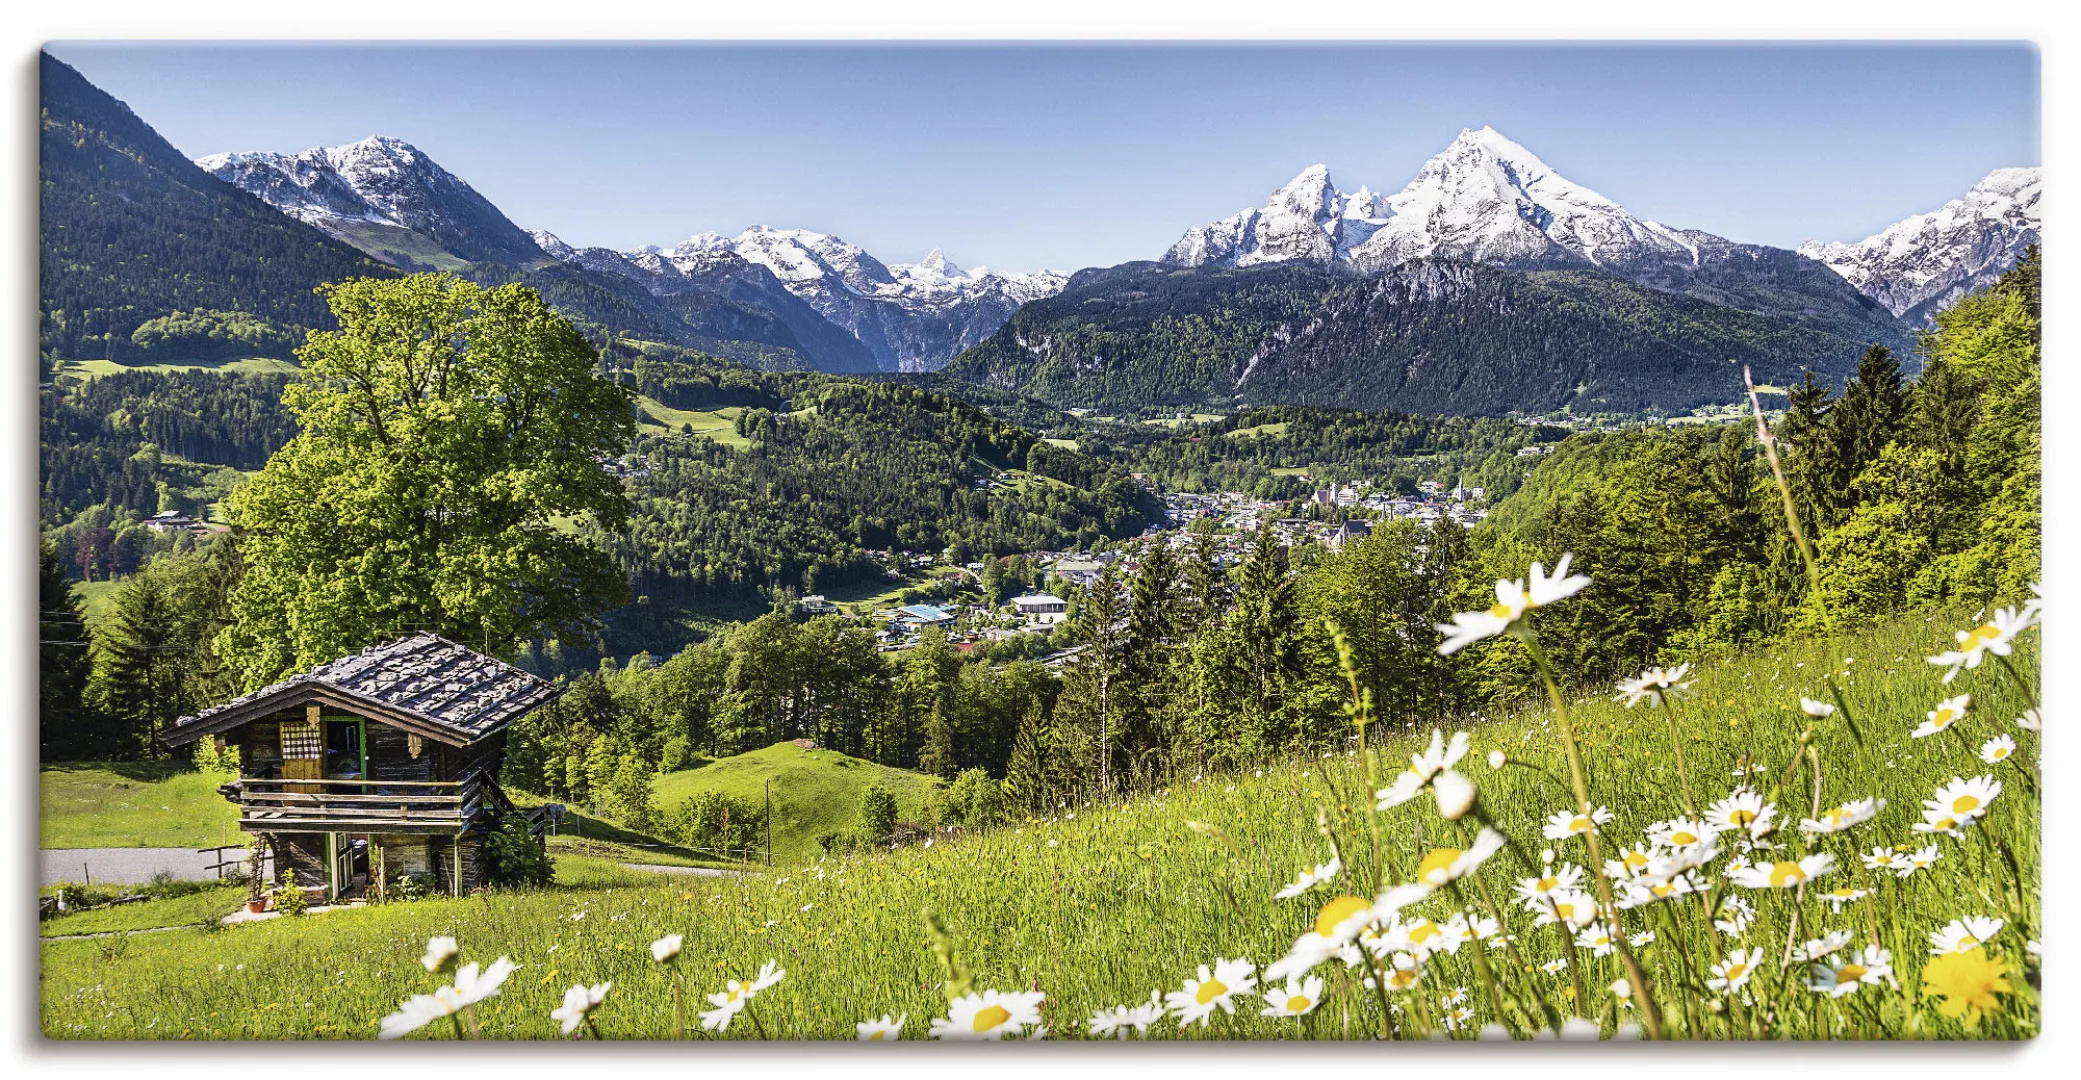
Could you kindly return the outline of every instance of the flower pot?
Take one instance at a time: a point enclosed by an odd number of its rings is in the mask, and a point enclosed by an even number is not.
[[[249,900],[246,905],[246,910],[251,913],[257,914],[262,913],[267,909],[268,903],[265,898]]]

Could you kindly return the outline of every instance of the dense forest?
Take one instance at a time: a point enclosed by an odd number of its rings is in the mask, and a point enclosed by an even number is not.
[[[248,314],[254,335],[272,343],[301,341],[303,329],[327,325],[325,306],[312,290],[320,283],[360,275],[387,275],[394,272],[359,252],[199,169],[127,108],[85,80],[77,71],[44,53],[40,58],[42,107],[39,152],[41,204],[41,351],[64,358],[133,359],[133,333],[153,319],[197,309]]]
[[[745,405],[735,429],[750,445],[734,449],[705,438],[666,435],[641,437],[631,449],[630,494],[636,505],[630,530],[608,542],[629,571],[638,593],[671,603],[782,587],[811,591],[880,574],[880,564],[866,557],[867,550],[956,551],[958,561],[1135,534],[1161,518],[1161,505],[1117,466],[1048,444],[965,403],[899,384],[867,383],[825,376],[662,371],[639,363],[635,383],[677,408]],[[1014,469],[1026,475],[994,486],[992,478]]]
[[[1444,261],[1418,261],[1366,278],[1301,264],[1179,270],[1143,263],[1080,272],[1060,295],[1023,306],[993,337],[949,363],[946,374],[1036,396],[1055,404],[1117,408],[1282,402],[1467,415],[1544,412],[1566,406],[1580,413],[1684,409],[1736,399],[1743,363],[1765,382],[1794,380],[1809,367],[1833,383],[1867,342],[1644,287],[1598,271],[1515,271]]]

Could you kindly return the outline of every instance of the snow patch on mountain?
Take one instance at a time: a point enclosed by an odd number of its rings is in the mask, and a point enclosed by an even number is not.
[[[1056,294],[1067,284],[1067,276],[1056,272],[999,273],[984,267],[964,271],[937,248],[915,263],[885,264],[860,247],[828,233],[754,225],[731,237],[711,232],[697,233],[669,248],[654,246],[618,254],[619,272],[661,287],[670,279],[711,273],[719,259],[740,260],[766,270],[786,289],[868,347],[885,371],[935,371],[955,354],[989,337],[1022,303]],[[543,248],[563,261],[605,264],[600,248],[562,255],[544,243]]]
[[[1933,211],[1912,215],[1863,240],[1850,243],[1809,241],[1800,246],[1800,253],[1823,263],[1898,316],[1921,323],[1960,297],[1983,287],[2016,263],[2031,244],[2039,242],[2041,229],[2041,174],[2038,168],[2005,168],[1992,171],[1960,199],[1952,200]]]
[[[293,217],[360,245],[365,240],[352,225],[389,226],[422,235],[457,257],[468,261],[489,260],[519,264],[541,259],[542,253],[531,238],[474,189],[409,143],[392,137],[372,136],[357,142],[288,154],[264,152],[219,153],[195,159],[196,166],[256,196]]]

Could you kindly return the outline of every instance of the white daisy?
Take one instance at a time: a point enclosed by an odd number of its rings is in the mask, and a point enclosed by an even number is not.
[[[593,986],[575,985],[567,989],[561,1006],[550,1013],[551,1018],[560,1022],[564,1035],[569,1035],[585,1022],[588,1016],[599,1008],[611,987],[611,983],[601,983]]]
[[[1892,849],[1884,846],[1872,848],[1870,853],[1860,856],[1866,869],[1878,871],[1898,872],[1906,863],[1906,859]]]
[[[1913,738],[1923,738],[1940,733],[1967,714],[1971,703],[1971,695],[1967,694],[1945,699],[1926,715],[1926,720],[1911,732]]]
[[[1886,806],[1886,799],[1855,799],[1823,813],[1817,818],[1808,818],[1801,822],[1800,829],[1808,833],[1823,834],[1841,832],[1870,820]]]
[[[1801,710],[1810,717],[1817,719],[1822,719],[1834,714],[1837,710],[1835,705],[1802,696],[1800,700]]]
[[[1388,810],[1417,796],[1442,773],[1452,769],[1468,753],[1471,735],[1463,731],[1454,734],[1448,745],[1440,729],[1434,728],[1428,749],[1412,755],[1410,766],[1395,777],[1390,786],[1376,792],[1378,810]]]
[[[1539,902],[1541,906],[1532,909],[1535,914],[1535,925],[1542,926],[1561,923],[1573,928],[1585,926],[1597,916],[1597,904],[1588,894],[1578,891],[1550,893]]]
[[[1339,857],[1334,855],[1329,862],[1317,865],[1312,871],[1303,871],[1295,881],[1284,886],[1274,894],[1276,899],[1285,899],[1295,897],[1319,885],[1332,880],[1341,872],[1341,862]]]
[[[1613,816],[1611,810],[1597,805],[1587,813],[1569,810],[1557,811],[1547,819],[1543,833],[1547,839],[1563,840],[1584,834],[1611,820]]]
[[[1795,952],[1796,959],[1803,961],[1817,961],[1833,955],[1851,942],[1853,936],[1849,931],[1831,931],[1819,938],[1808,941]]]
[[[1961,670],[1975,670],[1988,653],[2003,657],[2010,654],[2014,637],[2035,623],[2039,609],[2032,602],[2021,609],[2006,608],[1996,611],[1990,621],[1970,630],[1956,632],[1958,648],[1926,659],[1929,663],[1947,668],[1942,682],[1949,684]]]
[[[1248,960],[1219,958],[1210,972],[1208,965],[1199,965],[1197,979],[1186,979],[1183,989],[1166,994],[1165,1002],[1178,1016],[1181,1029],[1196,1022],[1208,1022],[1214,1010],[1219,1009],[1232,1015],[1235,1011],[1234,998],[1238,993],[1248,993],[1256,987],[1254,967]]]
[[[1983,775],[1972,779],[1956,778],[1938,790],[1934,799],[1923,801],[1925,822],[1912,826],[1916,832],[1942,832],[1956,836],[1964,827],[1989,811],[1991,801],[2001,793],[2002,785],[1991,777]]]
[[[1906,878],[1918,871],[1932,868],[1941,859],[1941,853],[1936,845],[1931,844],[1908,854],[1904,863],[1896,872],[1899,877]]]
[[[650,947],[655,961],[661,963],[670,963],[677,959],[683,948],[683,934],[670,934],[654,941]]]
[[[1600,921],[1594,923],[1578,932],[1575,938],[1575,944],[1579,947],[1591,950],[1594,956],[1611,956],[1616,946],[1614,934],[1607,925]]]
[[[1748,949],[1736,949],[1729,952],[1725,960],[1711,967],[1712,977],[1705,982],[1708,988],[1730,993],[1740,990],[1753,974],[1761,956],[1757,951]]]
[[[502,956],[488,967],[481,969],[477,963],[467,964],[457,971],[454,983],[439,989],[429,995],[416,995],[402,1003],[398,1011],[383,1018],[379,1023],[379,1040],[396,1039],[436,1019],[454,1015],[496,994],[505,980],[518,966],[507,957]]]
[[[1443,848],[1435,849],[1426,855],[1419,865],[1416,882],[1392,887],[1380,894],[1372,905],[1379,916],[1386,916],[1428,896],[1437,889],[1472,873],[1485,861],[1504,846],[1505,841],[1501,834],[1485,825],[1468,849]]]
[[[455,937],[440,936],[429,939],[426,952],[421,962],[428,972],[434,974],[442,974],[453,965],[459,956],[459,947]]]
[[[2018,727],[2022,730],[2033,732],[2041,732],[2041,718],[2040,709],[2033,708],[2025,711],[2016,722]]]
[[[966,995],[951,1002],[948,1017],[933,1019],[928,1032],[932,1038],[946,1040],[998,1040],[1021,1034],[1024,1028],[1041,1024],[1038,1008],[1046,995],[1042,992],[1002,992],[993,989]]]
[[[1284,986],[1271,985],[1264,989],[1263,996],[1267,1004],[1260,1015],[1276,1017],[1296,1017],[1304,1015],[1316,1008],[1322,999],[1324,983],[1319,977],[1311,976],[1304,980],[1289,979]]]
[[[1931,931],[1928,936],[1932,955],[1962,952],[1984,945],[1993,940],[2005,924],[2004,920],[1983,916],[1969,916],[1962,919],[1955,919],[1940,930]]]
[[[1765,802],[1760,794],[1743,789],[1713,804],[1705,814],[1706,823],[1723,832],[1745,832],[1752,838],[1761,839],[1773,831],[1774,804]]]
[[[1130,1032],[1145,1036],[1149,1027],[1166,1013],[1160,991],[1152,991],[1149,1002],[1136,1006],[1117,1006],[1095,1012],[1089,1021],[1089,1031],[1093,1036],[1127,1039]]]
[[[1547,576],[1541,562],[1531,563],[1529,578],[1524,581],[1498,580],[1495,593],[1498,602],[1484,611],[1455,613],[1451,624],[1440,624],[1436,628],[1445,638],[1438,648],[1441,654],[1450,655],[1475,642],[1507,632],[1532,609],[1559,601],[1575,594],[1592,583],[1587,576],[1567,574],[1573,557],[1572,553],[1561,556],[1551,577]]]
[[[1325,904],[1310,929],[1298,937],[1288,955],[1265,969],[1265,979],[1274,981],[1304,974],[1330,957],[1352,941],[1379,917],[1371,902],[1359,897],[1341,895]]]
[[[1841,997],[1854,992],[1864,985],[1897,984],[1890,963],[1890,951],[1874,945],[1852,954],[1839,963],[1814,963],[1809,970],[1809,988],[1817,993],[1825,993],[1832,997]]]
[[[1613,700],[1623,700],[1628,709],[1645,700],[1655,707],[1662,706],[1666,697],[1680,697],[1689,692],[1693,682],[1685,678],[1692,665],[1685,663],[1668,670],[1658,667],[1648,669],[1635,679],[1622,681],[1617,684],[1618,693]]]
[[[904,1025],[907,1020],[907,1013],[892,1019],[886,1012],[880,1019],[856,1023],[857,1041],[895,1041],[899,1039]]]
[[[1778,861],[1761,863],[1743,870],[1731,876],[1733,883],[1750,889],[1773,888],[1791,888],[1833,871],[1835,860],[1832,854],[1822,852],[1794,861]]]
[[[1989,764],[1997,764],[2008,759],[2016,750],[2015,740],[2007,734],[1999,734],[1982,743],[1979,753],[1982,760]]]
[[[1515,888],[1518,898],[1528,910],[1537,910],[1543,906],[1547,896],[1556,892],[1578,890],[1584,871],[1582,867],[1564,863],[1557,866],[1548,866],[1543,876],[1520,878]]]

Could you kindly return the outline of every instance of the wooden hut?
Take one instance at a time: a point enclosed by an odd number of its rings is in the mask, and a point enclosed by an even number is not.
[[[219,790],[239,807],[241,829],[264,838],[278,876],[293,868],[299,886],[322,886],[327,899],[359,895],[381,882],[394,889],[408,874],[430,889],[461,894],[481,883],[483,842],[498,814],[516,811],[497,783],[509,724],[559,693],[552,683],[432,634],[420,634],[364,650],[177,721],[163,739],[175,747],[209,736],[239,750],[240,777]]]

